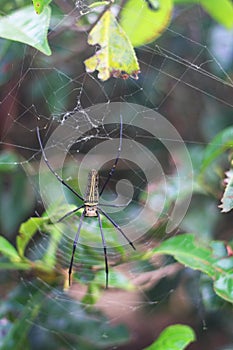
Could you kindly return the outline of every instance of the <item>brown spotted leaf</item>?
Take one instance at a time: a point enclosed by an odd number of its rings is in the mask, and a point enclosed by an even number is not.
[[[88,38],[88,43],[91,45],[99,45],[100,47],[92,57],[88,58],[85,62],[87,72],[94,72],[95,70],[99,71],[98,78],[104,81],[110,78],[111,76],[126,79],[130,76],[137,79],[139,71],[139,65],[134,50],[130,41],[125,33],[114,17],[110,10],[107,10],[90,32]]]

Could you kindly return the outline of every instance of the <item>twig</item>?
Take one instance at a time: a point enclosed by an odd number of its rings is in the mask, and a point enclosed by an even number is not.
[[[102,11],[94,22],[90,27],[88,31],[89,33],[99,21],[100,19],[104,14],[106,12],[110,9],[114,1],[115,0],[110,0],[109,4],[105,6],[103,11]]]
[[[58,0],[54,0],[54,1],[59,8],[66,14],[74,13],[76,17],[81,15],[79,10],[75,7],[74,8],[74,3],[69,2],[71,1]]]
[[[179,263],[173,263],[175,264],[168,265],[164,267],[157,270],[150,271],[136,275],[132,280],[132,284],[143,287],[143,289],[147,289],[163,278],[169,276],[173,275],[185,267],[181,264]]]

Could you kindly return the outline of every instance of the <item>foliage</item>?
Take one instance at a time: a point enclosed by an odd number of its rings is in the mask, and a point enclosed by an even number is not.
[[[193,331],[190,327],[183,325],[174,325],[168,327],[163,331],[155,342],[144,350],[181,350],[185,349],[187,345],[191,342],[195,340],[195,335]]]
[[[119,23],[114,18],[109,9],[114,2],[109,1],[97,2],[90,5],[89,10],[95,11],[101,4],[106,6],[103,12],[89,34],[88,43],[92,45],[100,44],[102,48],[92,57],[86,60],[86,67],[87,71],[92,72],[98,70],[100,79],[107,80],[110,76],[126,78],[130,76],[136,78],[140,69],[136,57],[133,47],[144,45],[158,38],[167,27],[171,18],[174,4],[196,2],[188,0],[160,0],[158,7],[154,7],[152,2],[141,0],[128,0],[122,10]],[[33,0],[33,6],[27,6],[16,10],[10,14],[2,17],[0,21],[0,37],[24,43],[33,47],[47,55],[51,55],[51,51],[48,44],[47,37],[48,28],[50,24],[51,15],[50,0]],[[205,10],[219,22],[228,28],[233,28],[233,6],[231,0],[217,1],[203,0],[198,2]],[[116,42],[122,43],[116,46]],[[122,58],[122,52],[124,52],[124,56]],[[110,37],[115,39],[109,40]]]
[[[50,21],[51,13],[50,7],[46,7],[40,17],[36,15],[32,6],[28,6],[21,9],[15,11],[11,14],[0,18],[0,37],[5,39],[12,40],[24,43],[29,45],[39,50],[46,55],[50,55],[51,51],[48,44],[47,38],[47,34]],[[30,18],[30,21],[27,19]]]
[[[83,350],[97,348],[112,347],[128,341],[129,336],[124,326],[110,327],[105,318],[91,309],[101,297],[105,282],[104,260],[92,248],[83,246],[78,247],[77,262],[80,256],[88,256],[88,273],[74,273],[73,280],[83,286],[88,286],[80,304],[71,299],[66,292],[67,286],[67,265],[57,253],[64,242],[62,235],[62,223],[54,223],[62,214],[72,209],[74,205],[61,206],[57,203],[40,217],[32,217],[23,222],[33,209],[35,201],[34,196],[23,196],[28,190],[28,180],[24,178],[19,170],[20,161],[15,153],[6,150],[0,154],[0,171],[1,209],[2,233],[8,232],[8,238],[0,235],[0,268],[2,272],[20,271],[26,281],[33,281],[25,286],[21,283],[0,305],[0,320],[6,320],[5,336],[0,338],[1,349],[30,349],[29,340],[36,327],[32,324],[40,324],[49,330],[37,348],[46,348],[44,344],[50,344],[50,349],[57,349],[61,345],[66,346],[65,340],[68,335],[69,344],[80,345]],[[199,236],[182,232],[191,232],[192,220],[188,217],[189,231],[181,225],[182,233],[167,239],[162,226],[153,230],[153,239],[157,234],[161,240],[156,242],[156,247],[147,252],[139,250],[128,257],[123,247],[112,248],[117,252],[118,260],[110,270],[109,286],[131,292],[135,287],[125,274],[114,267],[131,260],[139,264],[146,264],[150,270],[155,267],[150,262],[158,256],[169,255],[185,267],[200,271],[202,278],[212,282],[208,286],[221,305],[233,302],[233,268],[232,241],[214,240],[204,235],[204,227],[216,223],[210,213],[206,219],[203,198],[209,198],[217,211],[219,201],[222,212],[229,212],[233,207],[232,185],[233,181],[231,160],[226,161],[224,155],[229,154],[230,160],[233,144],[233,127],[228,127],[217,134],[206,147],[190,150],[195,168],[194,196],[198,199],[198,214],[193,212],[203,231],[198,227]],[[200,5],[215,20],[227,28],[233,28],[233,6],[231,1],[193,0],[160,0],[157,8],[156,1],[128,0],[116,15],[110,10],[115,4],[111,1],[98,1],[90,4],[87,12],[95,17],[85,15],[77,21],[80,16],[80,11],[75,18],[70,17],[68,28],[66,22],[63,30],[76,36],[75,46],[83,50],[79,42],[79,35],[84,28],[89,33],[86,39],[89,44],[99,48],[93,55],[84,61],[87,72],[99,71],[98,78],[105,81],[112,77],[137,78],[140,70],[137,47],[151,43],[159,38],[171,21],[174,7]],[[70,13],[64,13],[60,1],[34,0],[30,7],[27,1],[19,0],[15,2],[3,1],[1,5],[0,36],[3,40],[4,58],[9,51],[14,58],[23,56],[25,47],[11,45],[11,41],[26,44],[44,54],[53,57],[48,41],[48,29],[55,30],[58,19],[69,17]],[[176,325],[166,329],[149,349],[182,349],[195,339],[193,332],[186,326]],[[56,99],[64,104],[69,93],[65,75],[56,81],[51,75],[51,80],[57,87],[60,79],[65,88],[61,90],[59,96],[49,95],[43,85],[43,81],[37,82],[38,90],[42,89],[49,104]],[[168,185],[170,192],[166,199],[165,209],[168,214],[177,195],[176,178],[171,176]],[[35,243],[44,244],[42,256],[30,257],[30,246]],[[95,232],[98,226],[94,224],[91,229],[84,228],[82,233],[93,241]],[[12,186],[10,190],[5,190],[5,177],[10,175]],[[183,199],[191,189],[187,181],[182,188]],[[15,245],[12,235],[21,222]],[[220,185],[226,169],[231,169],[226,172],[226,187]],[[9,71],[6,80],[1,80],[2,85],[15,73]],[[109,229],[109,222],[103,218],[104,229]],[[108,326],[100,333],[96,330],[104,324]],[[72,241],[70,240],[68,250],[72,251]],[[154,191],[155,200],[160,189]],[[59,295],[52,295],[60,287]],[[72,225],[76,225],[78,220],[73,220]],[[51,47],[55,42],[51,36]],[[185,168],[180,172],[185,174]]]
[[[105,318],[100,314],[93,317],[78,303],[74,301],[60,292],[53,293],[51,289],[44,284],[38,281],[33,285],[19,285],[15,290],[11,292],[6,302],[0,304],[0,319],[9,315],[11,316],[6,320],[8,329],[6,337],[1,337],[0,341],[1,349],[5,350],[20,349],[30,349],[30,344],[34,336],[40,331],[40,335],[34,343],[33,349],[47,348],[48,344],[50,349],[54,350],[61,346],[66,346],[69,344],[76,348],[80,348],[84,350],[97,349],[102,349],[117,343],[118,344],[124,343],[128,338],[127,330],[121,325],[113,327],[107,324]],[[104,327],[101,326],[106,323]]]
[[[173,7],[172,0],[165,0],[161,1],[157,10],[153,10],[149,7],[147,5],[144,0],[131,0],[126,3],[122,11],[120,19],[120,24],[126,33],[133,46],[136,47],[149,43],[153,41],[160,36],[161,32],[165,30],[169,24],[169,22],[171,19],[172,11]]]
[[[139,66],[132,46],[127,36],[115,19],[110,10],[108,10],[103,15],[98,22],[93,28],[89,34],[88,41],[89,45],[95,45],[99,44],[101,46],[101,50],[97,51],[95,55],[85,61],[86,69],[88,72],[99,71],[98,79],[107,80],[111,76],[120,77],[123,72],[127,72],[126,76],[131,75],[129,76],[137,77],[139,70]]]
[[[204,248],[199,244],[194,241],[194,235],[188,234],[184,234],[168,239],[159,245],[160,246],[152,250],[148,255],[152,256],[155,254],[168,254],[173,255],[176,260],[188,267],[199,270],[211,277],[214,282],[214,287],[215,291],[220,297],[225,299],[228,301],[233,303],[233,290],[232,286],[233,280],[232,276],[233,268],[233,257],[227,256],[227,252],[225,248],[225,255],[224,252],[224,242],[212,242],[213,248],[208,247]],[[220,250],[221,254],[218,254]]]
[[[233,8],[232,1],[230,0],[223,0],[220,2],[217,0],[211,0],[213,1],[205,0],[174,0],[174,4],[178,4],[195,3],[201,4],[206,11],[217,21],[223,25],[227,28],[232,28],[233,24]]]
[[[49,275],[54,278],[54,282],[61,277],[64,278],[64,286],[66,286],[67,276],[67,272],[60,270],[56,270],[56,274],[54,274],[57,263],[57,252],[62,240],[62,230],[59,228],[65,224],[54,224],[51,222],[51,218],[55,219],[61,217],[61,213],[68,212],[76,207],[73,205],[60,206],[55,204],[53,208],[46,213],[41,217],[32,217],[20,226],[19,233],[16,238],[16,250],[14,247],[8,240],[3,237],[0,237],[0,253],[7,258],[11,263],[4,261],[6,260],[0,261],[0,269],[5,269],[31,270],[39,274],[45,274],[49,279]],[[38,232],[43,232],[49,234],[49,238],[43,256],[39,259],[32,261],[25,256],[27,246],[33,238]],[[114,273],[110,275],[110,286],[117,288],[128,290],[132,289],[131,283],[120,273],[115,271]],[[95,288],[96,292],[104,286],[105,286],[105,275],[103,269],[102,271],[97,272],[90,283],[90,287],[91,289]],[[84,224],[82,232],[84,236],[91,241],[94,241],[92,236],[98,228],[97,222],[92,225],[92,230],[87,231]],[[101,270],[103,267],[103,262],[96,262],[94,248],[93,251],[87,253],[93,256],[92,265],[101,264]],[[110,223],[103,217],[102,220],[104,229],[111,227]],[[116,248],[118,251],[123,257],[123,250]],[[75,274],[74,278],[82,282]],[[85,251],[85,247],[79,247]],[[89,300],[86,296],[85,301]],[[76,215],[80,216],[80,212]],[[90,293],[87,290],[87,295]]]
[[[0,264],[0,269],[9,270],[13,269],[31,272],[48,283],[54,285],[59,285],[62,280],[65,290],[67,287],[67,270],[58,265],[58,260],[57,252],[62,241],[62,234],[59,228],[62,223],[58,224],[51,223],[51,218],[56,221],[63,213],[74,209],[74,205],[69,205],[62,207],[56,204],[51,209],[41,217],[31,218],[21,225],[16,241],[16,249],[5,238],[1,237],[0,246],[0,250],[2,257]],[[207,275],[213,280],[215,293],[220,297],[231,303],[233,302],[232,286],[233,256],[227,256],[227,250],[224,242],[218,241],[212,241],[209,246],[199,240],[196,242],[194,235],[188,234],[180,234],[180,235],[167,239],[155,248],[146,253],[136,253],[138,261],[146,261],[148,264],[155,255],[160,254],[172,255],[176,260],[185,266],[195,270],[196,269]],[[98,261],[94,250],[92,251],[89,247],[87,252],[85,246],[81,246],[77,255],[79,256],[83,254],[89,255],[89,263],[93,267],[99,264],[100,269],[94,274],[90,276],[87,290],[81,302],[88,305],[94,305],[101,296],[101,291],[105,284],[105,274],[103,261]],[[36,293],[32,295],[33,308],[26,304],[26,308],[18,322],[11,324],[11,330],[5,340],[6,344],[20,332],[22,344],[25,344],[27,335],[30,329],[29,326],[25,328],[23,334],[20,327],[25,318],[38,318],[43,307],[40,289],[40,293]],[[181,328],[186,326],[174,326],[181,327],[179,330],[171,328],[165,330],[154,344],[147,349],[152,349],[159,346],[165,350],[163,338],[170,341],[172,345],[168,344],[170,350],[174,345],[174,349],[183,349],[190,341],[194,340],[191,329]],[[43,256],[38,259],[33,261],[26,257],[27,247],[38,231],[43,232],[49,235],[48,241]],[[122,274],[110,268],[110,279],[109,284],[111,288],[116,288],[128,290],[134,289],[133,284]],[[203,164],[206,164],[208,158],[207,156],[209,148],[213,147],[212,140],[203,152],[203,159],[199,166],[204,169]],[[92,234],[97,230],[97,223],[92,227],[93,232],[84,228],[84,235],[93,240]],[[74,281],[85,284],[87,281],[82,279],[82,274],[74,274]],[[217,151],[214,158],[211,153],[209,162],[213,162],[220,156]],[[103,223],[104,229],[109,227],[108,221],[103,218]],[[124,250],[119,249],[118,252],[124,260]],[[170,204],[171,206],[174,198],[171,191]],[[175,335],[176,339],[171,336],[170,332]],[[182,336],[179,341],[179,334]]]
[[[19,164],[20,160],[19,156],[14,152],[7,150],[5,150],[0,153],[0,190],[1,194],[0,199],[0,220],[1,224],[0,228],[2,234],[7,234],[10,238],[14,233],[23,219],[29,215],[34,207],[35,203],[35,198],[31,190],[30,186],[23,170]],[[8,188],[5,184],[6,180],[9,186]],[[14,215],[11,215],[13,211]]]
[[[228,149],[232,149],[233,147],[233,127],[229,127],[221,132],[217,135],[214,138],[209,144],[208,147],[206,147],[203,158],[200,171],[200,177],[204,176],[205,172],[205,171],[214,161],[216,159],[223,153]]]
[[[28,285],[26,286],[19,285],[17,291],[10,295],[6,302],[0,305],[0,317],[7,317],[10,311],[14,314],[14,318],[7,321],[8,323],[8,329],[7,334],[2,341],[1,349],[14,349],[17,345],[17,349],[28,348],[28,334],[33,331],[32,322],[39,325],[41,321],[43,326],[52,331],[58,332],[59,324],[62,324],[60,336],[58,337],[46,331],[42,339],[46,344],[51,343],[51,349],[57,349],[61,334],[68,334],[69,343],[79,344],[79,338],[82,337],[81,345],[83,350],[88,350],[93,348],[98,349],[115,344],[120,344],[125,342],[128,338],[127,331],[123,326],[111,327],[105,327],[103,336],[97,331],[105,321],[103,317],[99,317],[93,321],[78,304],[70,299],[68,308],[66,304],[68,302],[66,294],[59,296],[62,298],[58,303],[55,296],[51,296],[51,291],[46,290],[46,286],[45,282],[58,287],[63,281],[64,291],[67,287],[67,270],[57,266],[57,250],[62,238],[61,232],[59,226],[51,223],[50,218],[73,209],[74,205],[67,205],[67,207],[61,207],[59,212],[53,212],[54,208],[49,211],[50,217],[45,213],[42,217],[31,218],[26,222],[21,225],[18,236],[16,238],[16,249],[5,237],[0,237],[0,255],[1,253],[0,266],[1,270],[20,270],[36,276],[39,280],[35,280],[32,286]],[[92,276],[86,293],[81,302],[89,306],[95,304],[101,295],[101,291],[105,284],[105,274],[103,269]],[[36,260],[31,260],[25,256],[27,246],[39,230],[50,234],[43,256]],[[132,286],[125,276],[118,272],[111,273],[109,282],[110,286],[127,290],[132,289]],[[99,264],[95,257],[94,253],[89,250],[88,254],[92,254],[93,265]],[[74,280],[84,283],[80,277],[75,276],[74,274]],[[77,333],[77,322],[83,325]],[[20,299],[16,309],[14,303],[18,298]],[[30,292],[30,299],[24,298]],[[48,315],[46,320],[44,319],[45,311]],[[103,220],[104,228],[108,223]],[[89,333],[93,326],[91,338]],[[43,297],[47,293],[49,293],[47,298]],[[37,346],[44,347],[43,343]],[[83,249],[82,246],[78,253]],[[57,317],[53,317],[56,313]]]

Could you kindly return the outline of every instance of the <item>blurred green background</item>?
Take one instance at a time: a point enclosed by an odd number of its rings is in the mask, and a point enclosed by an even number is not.
[[[197,341],[188,346],[188,350],[233,350],[232,311],[230,304],[215,295],[210,278],[197,271],[179,267],[171,257],[157,258],[152,262],[142,258],[143,253],[165,238],[165,227],[176,191],[174,180],[171,175],[171,198],[167,199],[166,212],[161,220],[138,245],[136,256],[130,258],[130,250],[121,248],[111,251],[112,265],[116,266],[115,287],[107,292],[91,283],[86,293],[85,285],[96,278],[96,270],[101,281],[105,279],[102,252],[82,246],[78,249],[76,265],[81,271],[69,292],[62,292],[73,243],[55,233],[44,211],[38,188],[38,168],[41,155],[36,137],[35,130],[38,125],[46,130],[43,137],[60,123],[65,114],[79,108],[85,109],[98,103],[121,102],[136,103],[156,110],[169,120],[181,135],[191,155],[195,176],[195,186],[191,205],[178,231],[193,233],[207,244],[213,240],[232,241],[232,213],[221,214],[218,206],[223,193],[225,172],[231,167],[232,152],[226,152],[208,167],[203,178],[199,179],[200,163],[206,148],[214,137],[232,125],[233,105],[232,101],[233,51],[233,29],[227,29],[209,15],[197,1],[175,1],[171,22],[156,41],[136,49],[141,71],[138,80],[126,80],[111,78],[104,83],[99,80],[96,73],[88,74],[83,63],[95,50],[87,44],[88,26],[97,18],[97,14],[87,9],[83,1],[52,1],[52,17],[48,36],[52,54],[48,57],[26,45],[8,40],[0,39],[0,218],[1,235],[14,245],[22,223],[31,217],[44,217],[35,227],[30,223],[28,227],[33,237],[26,250],[26,256],[35,261],[40,259],[42,252],[47,251],[47,266],[17,269],[14,265],[9,266],[7,256],[1,255],[0,294],[1,298],[0,315],[0,349],[34,349],[100,349],[139,350],[149,345],[167,325],[180,323],[189,325],[195,330]],[[147,288],[131,286],[129,270],[144,273],[154,270],[156,265],[158,275]],[[146,142],[161,161],[166,172],[172,175],[173,167],[166,151],[149,137]],[[135,200],[140,202],[143,198],[145,188],[137,184],[136,169],[132,172],[122,164],[116,178],[132,178],[139,188]],[[25,0],[6,1],[1,0],[1,16],[28,4]],[[78,187],[71,157],[67,162],[64,173],[70,184]],[[97,141],[81,143],[79,149],[80,159]],[[67,211],[55,203],[55,208],[50,209],[58,217]],[[79,20],[77,27],[72,22],[74,18]],[[107,170],[103,169],[101,176],[106,177]],[[109,131],[111,136],[116,137],[117,133]],[[126,2],[116,2],[121,7]],[[131,210],[137,212],[136,204]]]

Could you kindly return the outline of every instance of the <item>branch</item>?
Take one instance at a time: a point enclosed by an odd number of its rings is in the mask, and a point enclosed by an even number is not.
[[[185,267],[182,264],[178,263],[173,263],[175,264],[168,265],[164,267],[157,270],[150,271],[136,275],[135,276],[132,280],[132,283],[137,286],[143,287],[143,289],[148,289],[150,288],[156,283],[160,280],[165,277],[174,275],[175,274],[179,271]]]

